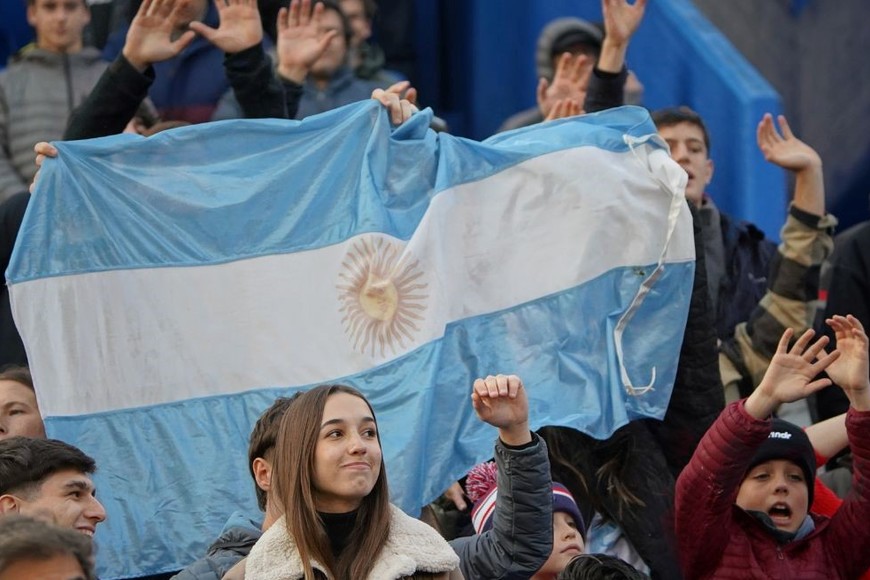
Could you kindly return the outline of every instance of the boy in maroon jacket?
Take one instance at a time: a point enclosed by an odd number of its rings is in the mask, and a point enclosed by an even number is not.
[[[825,336],[809,346],[813,333],[809,330],[788,350],[791,330],[785,332],[763,380],[750,397],[727,407],[703,438],[693,457],[677,481],[676,500],[676,527],[681,562],[686,578],[762,578],[767,579],[856,578],[870,566],[870,436],[870,382],[868,372],[868,339],[860,322],[852,316],[837,316],[827,321],[836,334],[838,349],[828,355],[824,350],[828,340]],[[832,383],[839,385],[852,403],[845,422],[854,459],[853,492],[832,519],[810,513],[815,465],[810,443],[797,427],[768,419],[781,403],[796,401]],[[824,369],[831,379],[813,379]]]

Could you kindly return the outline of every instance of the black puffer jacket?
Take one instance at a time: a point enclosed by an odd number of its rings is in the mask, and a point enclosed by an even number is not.
[[[495,458],[498,470],[497,480],[498,490],[493,528],[481,534],[454,539],[449,543],[460,558],[460,570],[466,580],[485,579],[527,579],[534,575],[550,556],[553,542],[552,497],[549,460],[546,443],[537,435],[533,435],[536,441],[532,446],[521,449],[509,449],[498,440],[495,446]]]

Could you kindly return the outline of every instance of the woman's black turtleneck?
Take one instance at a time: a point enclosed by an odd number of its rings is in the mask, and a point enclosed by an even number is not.
[[[335,514],[318,512],[331,545],[333,556],[337,559],[347,544],[356,521],[357,511]]]

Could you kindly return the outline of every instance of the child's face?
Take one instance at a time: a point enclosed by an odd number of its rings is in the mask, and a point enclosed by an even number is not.
[[[767,514],[778,529],[789,532],[796,532],[808,513],[808,489],[804,474],[800,467],[791,461],[783,459],[777,459],[758,464],[749,471],[741,484],[736,501],[737,505],[745,510],[759,511]]]
[[[572,516],[564,512],[555,512],[553,516],[553,549],[548,559],[540,569],[534,578],[543,577],[541,578],[553,577],[564,569],[575,556],[583,553],[585,546],[583,539]]]

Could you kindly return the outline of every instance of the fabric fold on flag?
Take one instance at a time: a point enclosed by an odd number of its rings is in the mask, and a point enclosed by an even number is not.
[[[527,384],[533,425],[568,425],[602,439],[632,419],[663,418],[670,398],[692,286],[694,259],[691,217],[684,201],[685,173],[669,157],[645,109],[628,107],[507,132],[480,143],[428,130],[429,110],[394,129],[380,104],[366,101],[300,121],[230,121],[175,129],[147,138],[124,136],[56,144],[60,156],[45,162],[6,275],[15,319],[24,341],[50,435],[74,443],[98,460],[98,490],[110,517],[97,533],[100,577],[119,578],[176,570],[202,555],[229,515],[242,508],[257,514],[245,450],[252,423],[275,397],[322,383],[349,383],[365,392],[378,415],[393,500],[412,515],[472,466],[490,455],[494,430],[475,419],[468,396],[475,377],[516,372]]]

